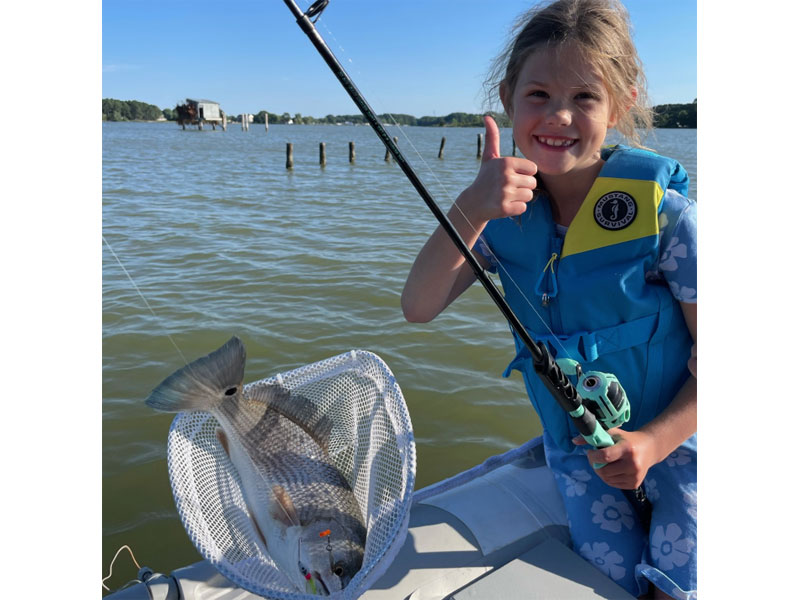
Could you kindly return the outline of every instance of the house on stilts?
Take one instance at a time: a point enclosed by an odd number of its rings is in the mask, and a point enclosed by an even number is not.
[[[227,118],[225,114],[221,109],[219,103],[209,100],[196,100],[187,98],[185,104],[176,106],[175,111],[177,115],[177,122],[185,130],[187,125],[196,125],[200,131],[203,129],[204,124],[210,124],[214,130],[219,124],[225,132],[227,125]]]

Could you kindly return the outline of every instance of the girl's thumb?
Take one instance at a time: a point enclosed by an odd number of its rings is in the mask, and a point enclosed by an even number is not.
[[[485,146],[482,158],[483,162],[501,157],[500,150],[500,134],[498,126],[491,116],[484,116],[485,132]]]

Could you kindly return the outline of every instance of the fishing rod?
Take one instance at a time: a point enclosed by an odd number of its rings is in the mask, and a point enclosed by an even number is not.
[[[582,397],[552,356],[543,342],[537,342],[532,338],[450,221],[442,211],[381,123],[375,113],[317,30],[314,24],[328,4],[330,0],[316,0],[304,14],[294,0],[283,0],[295,17],[300,28],[308,37],[397,163],[464,258],[478,279],[531,354],[535,371],[553,397],[569,415],[582,437],[590,444],[597,448],[609,447],[615,443],[604,427],[601,419],[596,418],[591,409],[587,410]],[[632,503],[643,518],[647,519],[650,507],[643,490],[640,486]],[[610,399],[610,410],[618,412],[624,407],[612,405],[614,401],[627,402],[623,390],[621,395]],[[581,375],[578,367],[573,374]]]

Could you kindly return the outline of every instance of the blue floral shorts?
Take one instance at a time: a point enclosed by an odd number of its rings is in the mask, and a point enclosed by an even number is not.
[[[696,433],[663,461],[651,467],[645,479],[645,489],[653,508],[650,529],[646,532],[623,491],[609,486],[598,477],[585,455],[586,447],[580,446],[568,454],[560,449],[545,431],[544,444],[548,465],[554,474],[566,508],[574,550],[634,596],[646,593],[651,582],[662,591],[678,599],[697,599],[697,466]]]

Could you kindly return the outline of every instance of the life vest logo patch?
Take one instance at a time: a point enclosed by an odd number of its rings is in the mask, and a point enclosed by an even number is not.
[[[596,203],[594,209],[594,217],[596,222],[605,229],[614,231],[623,229],[633,222],[637,213],[637,206],[633,197],[625,192],[615,191],[603,195]]]

